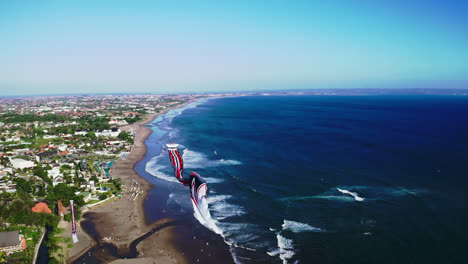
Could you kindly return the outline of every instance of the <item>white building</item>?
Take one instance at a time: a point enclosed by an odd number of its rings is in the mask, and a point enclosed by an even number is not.
[[[35,166],[34,162],[25,160],[23,159],[11,159],[10,161],[13,167],[13,168],[18,169],[30,168]]]
[[[121,132],[120,129],[116,129],[112,130],[104,130],[97,132],[95,132],[96,136],[101,137],[117,137],[120,133]]]
[[[62,144],[56,147],[61,151],[64,151],[68,149],[68,145],[64,144]]]
[[[73,134],[78,135],[86,135],[89,133],[86,131],[75,131],[75,133]]]

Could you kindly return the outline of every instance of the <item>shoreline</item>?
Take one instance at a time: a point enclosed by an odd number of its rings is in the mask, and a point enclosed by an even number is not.
[[[154,260],[158,263],[190,263],[198,260],[200,249],[204,248],[198,241],[190,241],[186,243],[191,237],[188,225],[175,225],[159,230],[155,233],[151,233],[153,229],[162,223],[173,221],[173,219],[165,218],[162,213],[160,219],[152,223],[148,223],[144,208],[145,200],[147,200],[151,190],[156,187],[136,172],[135,168],[137,163],[145,158],[147,151],[146,139],[151,135],[152,130],[144,126],[155,120],[159,115],[163,115],[171,110],[181,108],[191,103],[206,98],[197,98],[176,106],[167,108],[160,112],[147,116],[145,120],[137,123],[120,127],[122,131],[135,131],[134,144],[130,152],[125,157],[120,159],[112,166],[110,173],[113,178],[120,178],[127,191],[121,198],[115,198],[111,201],[87,210],[87,216],[92,215],[91,219],[81,219],[77,229],[80,242],[70,249],[67,263],[72,263],[83,257],[83,255],[101,242],[111,243],[118,248],[118,252],[124,252],[128,251],[130,244],[138,238],[151,234],[137,245],[137,249],[141,253],[132,259],[127,259],[125,263],[150,263]],[[108,258],[100,259],[106,263],[124,263],[124,259]],[[82,224],[93,224],[94,234],[85,233]],[[135,199],[128,199],[131,193],[138,191],[142,193]],[[221,259],[225,260],[226,256],[221,253],[212,256],[220,255]],[[205,247],[205,253],[209,250]]]
[[[110,174],[113,178],[121,178],[123,185],[127,188],[127,193],[120,198],[113,198],[113,200],[89,209],[85,212],[95,214],[97,219],[91,220],[95,226],[97,234],[96,239],[84,231],[82,224],[86,220],[82,218],[77,226],[77,233],[79,237],[79,241],[74,247],[70,249],[67,263],[71,263],[78,259],[85,253],[105,238],[111,237],[110,242],[117,246],[121,246],[129,243],[138,237],[148,232],[153,227],[146,220],[144,209],[144,202],[148,193],[154,186],[135,171],[136,164],[144,158],[146,154],[146,147],[145,141],[153,131],[143,126],[155,120],[157,116],[162,115],[173,109],[181,107],[182,106],[168,108],[158,113],[148,115],[143,121],[120,127],[121,131],[131,131],[135,132],[134,143],[129,153],[123,158],[121,158],[111,167]],[[139,191],[143,191],[143,195],[138,195],[136,199],[128,200],[132,188],[136,188],[136,181],[139,185]],[[127,219],[123,218],[125,214],[129,215]]]

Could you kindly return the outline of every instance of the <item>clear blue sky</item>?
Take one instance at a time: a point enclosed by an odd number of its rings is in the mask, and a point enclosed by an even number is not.
[[[65,93],[152,92],[176,92],[304,88],[404,88],[408,87],[427,88],[468,88],[468,1],[374,0],[312,1],[276,0],[260,1],[83,1],[0,1],[0,95]]]

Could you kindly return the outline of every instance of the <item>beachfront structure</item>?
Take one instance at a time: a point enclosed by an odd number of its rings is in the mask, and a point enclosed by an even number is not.
[[[12,231],[8,232],[0,232],[0,252],[4,252],[8,255],[26,249],[26,245],[24,237],[19,234],[19,231]]]
[[[119,128],[113,128],[109,130],[104,130],[95,132],[96,136],[101,137],[117,137],[120,133],[121,132]]]

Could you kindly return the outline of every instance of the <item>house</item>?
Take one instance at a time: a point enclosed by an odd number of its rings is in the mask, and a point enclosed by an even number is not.
[[[58,150],[62,152],[67,150],[68,149],[68,145],[66,144],[62,144],[58,146],[57,145]]]
[[[53,179],[53,186],[54,186],[60,183],[63,183],[64,181],[62,173],[60,171],[60,167],[57,163],[58,166],[53,167],[52,169],[47,171],[48,172],[48,176]]]
[[[64,183],[65,182],[63,177],[62,176],[58,176],[56,177],[55,177],[52,183],[53,183],[53,186],[55,186],[60,183]]]
[[[122,120],[111,119],[109,122],[109,124],[117,125],[121,126],[129,124],[126,122],[128,121]]]
[[[48,150],[50,151],[45,151],[37,154],[36,159],[38,159],[38,161],[41,161],[45,159],[51,158],[57,155],[57,151],[55,150]]]
[[[105,143],[107,145],[114,145],[123,143],[124,142],[118,139],[108,139],[110,140],[106,140]]]
[[[8,255],[26,249],[26,242],[24,238],[24,237],[19,234],[19,231],[11,231],[9,232],[0,232],[0,252],[4,252]]]
[[[0,180],[0,192],[4,192],[3,191],[10,193],[16,192],[16,184],[14,183],[10,180]]]
[[[87,135],[88,133],[88,131],[82,130],[78,130],[76,131],[75,131],[74,135]]]

